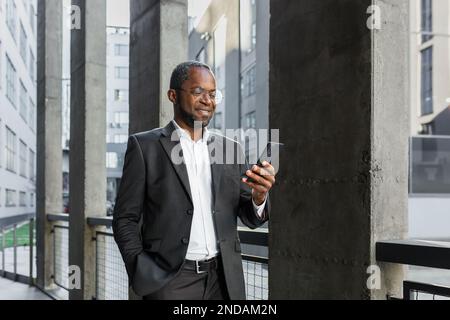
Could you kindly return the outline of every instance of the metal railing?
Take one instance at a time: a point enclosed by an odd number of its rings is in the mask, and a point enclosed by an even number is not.
[[[107,227],[107,232],[101,231],[97,231],[94,240],[96,244],[96,295],[95,299],[102,300],[126,300],[129,296],[128,278],[122,258],[113,237],[112,228],[112,218],[107,217],[103,218],[88,218],[88,225],[95,227]],[[252,300],[264,300],[268,299],[268,258],[242,254],[244,275],[246,286],[247,299]],[[242,244],[247,244],[267,247],[268,240],[268,236],[267,232],[262,232],[248,231],[244,229],[239,229],[239,235]]]
[[[422,240],[399,240],[397,241],[387,241],[377,242],[376,247],[376,261],[407,265],[450,270],[450,243],[445,242]],[[450,287],[441,285],[411,281],[403,281],[403,299],[406,300],[434,298],[450,298]]]
[[[68,291],[68,286],[69,280],[68,275],[69,259],[68,255],[69,237],[69,227],[61,225],[54,225],[52,229],[53,239],[53,273],[51,277],[56,285],[61,288]]]
[[[128,282],[128,278],[124,264],[118,248],[114,240],[112,232],[101,232],[97,231],[95,239],[96,243],[96,299],[101,300],[128,300],[129,296]]]
[[[423,283],[411,281],[403,281],[403,288],[404,300],[439,300],[443,299],[450,300],[450,287]]]
[[[14,216],[0,219],[0,244],[1,252],[0,275],[8,279],[30,285],[34,285],[35,261],[36,257],[35,252],[35,232],[34,213],[28,214]]]

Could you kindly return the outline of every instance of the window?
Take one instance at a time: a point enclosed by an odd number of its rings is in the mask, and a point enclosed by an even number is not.
[[[118,134],[114,135],[114,143],[118,144],[127,143],[128,139],[128,135],[121,134]]]
[[[6,22],[8,29],[9,29],[13,39],[15,40],[16,38],[16,16],[17,18],[16,10],[16,6],[14,2],[14,0],[6,0]]]
[[[106,166],[107,168],[112,169],[118,168],[118,158],[117,153],[113,152],[108,152],[106,158]]]
[[[30,193],[30,200],[29,204],[30,202],[30,207],[34,207],[35,205],[34,206],[35,201],[35,197],[34,193]]]
[[[7,97],[14,107],[16,106],[16,70],[10,59],[7,54],[6,59],[7,64],[6,67],[6,95]]]
[[[128,125],[129,123],[129,113],[127,112],[117,112],[114,114],[115,118],[114,117],[115,124],[122,125]]]
[[[428,48],[423,50],[421,54],[421,114],[425,115],[433,113],[433,47]]]
[[[129,46],[124,44],[115,44],[114,48],[115,52],[115,56],[128,56],[129,54]]]
[[[36,178],[35,171],[35,152],[30,149],[29,152],[29,177],[31,181],[35,181],[35,176]]]
[[[21,22],[20,25],[20,54],[24,63],[27,64],[27,52],[28,48],[27,41],[27,36],[24,28]]]
[[[256,0],[251,0],[252,15],[251,34],[251,40],[250,45],[251,43],[250,51],[254,51],[256,48],[256,20],[257,16],[256,9]]]
[[[422,42],[425,42],[433,38],[433,35],[431,34],[433,30],[432,23],[433,22],[432,15],[432,0],[422,0],[422,5],[421,3],[422,9],[421,15],[422,33]]]
[[[7,127],[6,128],[6,143],[5,147],[6,155],[6,169],[10,171],[15,172],[16,170],[16,164],[15,159],[17,151],[17,149],[16,134],[11,130]]]
[[[17,206],[16,191],[14,190],[6,189],[5,206],[8,207],[15,207]]]
[[[19,203],[20,207],[26,207],[27,205],[26,197],[26,193],[24,192],[20,192],[19,195]]]
[[[118,79],[128,79],[129,75],[129,68],[127,67],[115,67],[115,77]]]
[[[28,99],[27,91],[26,89],[21,80],[20,82],[20,114],[23,120],[26,122],[28,121],[28,105],[27,107]]]
[[[29,75],[33,83],[35,80],[35,74],[36,62],[35,57],[31,49],[30,48],[29,55]]]
[[[223,128],[223,116],[221,112],[219,112],[215,114],[214,119],[214,128],[220,130]]]
[[[29,21],[31,26],[32,32],[35,33],[35,15],[36,17],[35,10],[33,4],[30,3],[29,17]]]
[[[19,172],[22,177],[26,177],[27,175],[27,165],[26,167],[27,161],[27,146],[21,139],[20,141],[19,153],[20,163]]]
[[[122,102],[128,101],[129,92],[128,90],[124,90],[118,89],[114,91],[114,100],[117,101],[124,101]]]
[[[30,97],[29,102],[29,116],[28,123],[32,131],[35,132],[36,128],[36,107],[34,103]]]
[[[245,117],[245,123],[246,129],[252,129],[256,128],[256,112],[253,111],[253,112],[248,113]]]
[[[256,68],[255,66],[251,67],[248,71],[244,73],[243,77],[241,79],[241,96],[245,98],[254,95],[256,91]]]

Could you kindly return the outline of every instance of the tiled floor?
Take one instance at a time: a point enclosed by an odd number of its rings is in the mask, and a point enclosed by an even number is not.
[[[49,297],[36,288],[23,284],[11,281],[7,279],[0,277],[0,300],[51,300]]]

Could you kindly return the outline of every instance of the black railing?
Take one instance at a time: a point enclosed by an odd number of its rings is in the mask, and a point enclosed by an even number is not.
[[[405,300],[419,300],[422,294],[426,296],[431,296],[431,299],[435,300],[436,298],[440,298],[445,297],[450,300],[450,287],[423,283],[411,281],[403,281],[403,292]]]
[[[31,213],[2,218],[0,220],[0,240],[1,252],[0,275],[8,279],[30,285],[34,285],[35,257],[35,234],[34,230],[35,224],[35,214]],[[21,232],[18,234],[18,229]]]
[[[376,260],[382,262],[394,263],[406,265],[425,267],[429,268],[450,269],[450,243],[446,242],[426,240],[399,240],[395,241],[387,241],[377,242],[376,247]],[[419,292],[433,297],[450,297],[450,288],[446,286],[433,284],[410,281],[403,281],[403,290],[404,294],[403,299],[408,300],[419,298]]]

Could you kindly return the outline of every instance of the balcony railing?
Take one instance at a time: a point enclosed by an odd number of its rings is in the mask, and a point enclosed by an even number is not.
[[[376,257],[377,261],[413,266],[417,266],[429,268],[434,268],[450,270],[450,243],[438,241],[418,240],[400,240],[398,241],[384,241],[376,243]],[[409,281],[403,281],[403,300],[435,298],[446,299],[450,298],[450,288],[446,286],[434,284]]]
[[[95,235],[92,240],[95,244],[95,297],[92,299],[103,300],[125,300],[129,299],[129,295],[128,278],[122,258],[113,237],[111,216],[102,218],[87,218],[87,224],[95,229]],[[48,220],[53,222],[52,232],[53,256],[53,273],[52,277],[54,284],[65,291],[68,291],[68,240],[68,226],[69,216],[65,214],[53,214],[47,216]],[[264,257],[242,254],[247,297],[250,300],[268,300],[268,259]],[[242,244],[247,244],[267,247],[267,232],[262,232],[248,231],[244,229],[240,228],[239,235]]]
[[[35,264],[36,251],[35,248],[35,226],[34,213],[9,217],[0,219],[0,246],[1,252],[0,271],[0,275],[8,279],[31,285],[34,285],[34,275],[36,271]]]

